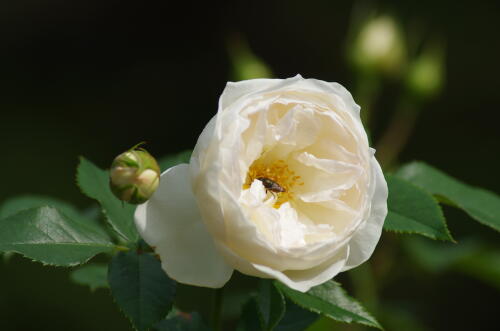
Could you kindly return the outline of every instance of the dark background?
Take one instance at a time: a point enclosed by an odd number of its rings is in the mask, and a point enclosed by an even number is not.
[[[91,203],[79,191],[74,182],[77,157],[83,155],[102,167],[107,167],[115,155],[144,139],[153,155],[161,156],[193,147],[200,132],[216,111],[218,98],[231,74],[227,43],[228,37],[237,33],[244,37],[253,51],[270,66],[276,77],[284,78],[297,75],[339,82],[351,90],[355,80],[344,59],[344,46],[352,8],[351,2],[325,1],[243,1],[235,3],[197,2],[113,1],[16,0],[0,2],[0,132],[2,145],[0,201],[18,194],[35,193],[63,198],[83,208]],[[498,98],[500,82],[499,4],[478,1],[394,1],[372,2],[380,9],[390,11],[406,25],[420,24],[427,35],[439,34],[446,39],[446,85],[440,96],[426,105],[410,141],[401,155],[402,161],[424,160],[469,183],[500,193],[500,135]],[[111,296],[104,289],[93,293],[68,281],[67,270],[46,267],[15,256],[9,263],[0,262],[0,330],[130,330],[128,322],[113,304]],[[404,276],[385,294],[389,297],[400,296],[420,304],[419,317],[431,330],[494,330],[499,297],[498,290],[472,278],[452,273],[436,276],[422,274],[418,277]],[[458,235],[474,232],[493,242],[498,242],[498,236],[460,214],[445,209],[451,230]],[[388,83],[378,103],[375,135],[383,131],[399,87]]]

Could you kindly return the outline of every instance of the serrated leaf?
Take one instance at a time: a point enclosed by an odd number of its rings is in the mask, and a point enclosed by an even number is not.
[[[183,163],[189,163],[192,152],[192,150],[186,150],[181,152],[174,154],[166,156],[160,159],[158,163],[162,172],[176,165]]]
[[[454,241],[449,232],[441,209],[438,203],[431,195],[419,188],[409,182],[395,176],[386,175],[386,179],[389,187],[388,208],[388,213],[384,225],[385,230],[407,233],[414,233],[422,235],[432,239],[436,239]]]
[[[140,331],[147,330],[159,321],[165,317],[171,308],[175,292],[175,282],[169,278],[161,268],[160,262],[154,255],[147,253],[139,253],[136,251],[130,251],[126,252],[121,252],[113,257],[109,267],[108,280],[111,290],[116,301],[122,310],[130,319],[135,328]]]
[[[87,224],[74,220],[52,207],[39,207],[21,211],[15,214],[0,220],[0,251],[13,251],[45,264],[64,266],[71,266],[83,263],[97,254],[112,251],[116,246],[92,223]]]
[[[135,206],[123,202],[117,199],[113,194],[109,186],[109,179],[108,172],[99,168],[89,161],[82,157],[77,170],[77,182],[83,193],[89,197],[98,201],[101,205],[103,211],[108,221],[114,230],[124,239],[129,242],[135,242],[139,237],[138,233],[135,227],[133,216],[135,210]]]
[[[493,193],[483,189],[470,186],[448,175],[433,167],[422,162],[413,162],[402,167],[397,173],[398,176],[412,182],[413,183],[431,194],[444,198],[443,200],[450,202],[454,206],[463,210],[473,218],[481,223],[494,229],[500,232],[500,197]]]
[[[352,298],[348,296],[338,283],[331,280],[323,284],[312,288],[308,292],[304,293],[289,288],[285,285],[279,282],[275,282],[276,287],[289,299],[298,305],[313,312],[320,314],[340,322],[351,323],[353,322],[381,329],[382,328],[375,318],[370,315],[359,303]]]
[[[104,236],[107,236],[106,231],[97,220],[91,217],[87,216],[85,212],[81,212],[72,205],[62,200],[51,197],[39,195],[21,195],[23,196],[18,196],[5,200],[0,207],[0,219],[10,216],[20,211],[37,207],[49,206],[54,207],[73,220],[87,224],[91,223],[96,226],[96,231],[98,228]]]
[[[107,274],[108,272],[108,266],[104,264],[94,264],[83,266],[71,272],[70,277],[75,283],[86,286],[90,287],[91,291],[94,291],[99,288],[108,288]]]
[[[288,301],[286,304],[286,312],[284,316],[277,326],[275,327],[274,331],[291,331],[306,330],[308,326],[315,322],[319,316],[319,315],[308,310],[304,309],[297,305],[292,302]]]
[[[204,323],[200,315],[196,312],[188,313],[181,312],[177,312],[171,316],[157,324],[154,328],[155,331],[208,331],[210,330]]]
[[[272,281],[268,280],[261,280],[259,284],[259,292],[256,298],[257,306],[262,330],[273,330],[278,323],[282,319],[286,309],[284,296],[274,285]]]

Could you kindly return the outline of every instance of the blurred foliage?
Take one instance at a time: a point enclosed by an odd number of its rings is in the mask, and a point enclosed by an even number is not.
[[[228,39],[227,45],[232,67],[232,79],[236,81],[260,78],[268,78],[273,77],[271,69],[258,57],[251,50],[247,42],[240,36],[235,35]]]
[[[2,201],[21,193],[50,195],[73,202],[81,207],[91,205],[74,186],[74,170],[79,153],[109,165],[111,157],[136,141],[147,139],[158,156],[193,147],[198,133],[215,112],[217,97],[227,80],[300,74],[344,83],[362,107],[362,113],[387,168],[407,160],[424,159],[468,182],[500,192],[498,145],[498,112],[492,112],[500,75],[496,66],[500,48],[491,41],[496,40],[498,4],[441,2],[401,3],[396,1],[356,4],[321,1],[305,5],[272,3],[221,5],[195,13],[189,8],[174,10],[170,5],[76,2],[68,3],[20,1],[3,5],[2,36],[3,107],[2,135],[7,144],[3,157],[4,189],[0,194]],[[414,237],[385,234],[370,263],[339,277],[349,290],[367,304],[387,330],[463,330],[496,328],[495,314],[500,290],[500,249],[497,232],[492,234],[483,227],[467,221],[467,216],[445,208],[458,244],[442,243]],[[90,293],[87,288],[70,283],[69,270],[43,267],[16,256],[0,263],[2,278],[0,305],[0,330],[89,330],[93,329],[130,330],[130,326],[113,304],[108,291],[100,290]],[[254,280],[238,274],[229,286],[224,310],[230,330],[246,298],[243,292],[256,287]],[[176,304],[185,311],[198,310],[202,313],[193,320],[208,319],[211,290],[179,286]],[[308,330],[364,330],[361,326],[340,324],[320,317]],[[288,303],[285,321],[304,311]],[[188,15],[180,25],[172,24],[179,13]],[[173,322],[163,321],[161,326],[185,322],[177,316]],[[188,152],[178,155],[179,160],[188,161]],[[78,283],[95,283],[76,276]],[[88,208],[88,215],[96,215],[94,207]],[[292,326],[289,330],[301,330],[306,326]],[[106,257],[97,257],[95,262],[105,262]]]

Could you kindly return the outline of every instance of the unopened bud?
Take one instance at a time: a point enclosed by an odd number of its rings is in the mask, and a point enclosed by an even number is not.
[[[111,166],[110,173],[110,187],[115,196],[119,199],[132,204],[141,204],[148,200],[159,186],[160,170],[158,163],[145,149],[135,147],[119,155],[115,158]]]
[[[269,78],[273,76],[272,72],[266,63],[255,54],[252,51],[246,41],[238,36],[234,36],[228,40],[228,49],[233,70],[232,75],[234,80],[245,80],[259,78]]]
[[[406,61],[406,46],[400,26],[392,16],[385,15],[373,18],[367,21],[361,27],[350,48],[349,55],[350,59],[355,67],[359,70],[364,71],[373,71],[382,72],[386,74],[398,74]]]
[[[430,98],[436,95],[441,89],[444,83],[444,47],[440,44],[435,44],[426,48],[422,52],[409,66],[406,81],[407,88],[415,95],[421,98]]]

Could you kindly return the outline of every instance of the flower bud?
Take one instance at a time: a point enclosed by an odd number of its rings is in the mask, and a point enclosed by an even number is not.
[[[251,79],[272,77],[273,75],[271,70],[266,63],[255,54],[253,53],[248,44],[244,39],[235,36],[228,40],[228,49],[232,66],[232,78],[237,81]]]
[[[442,88],[444,81],[444,48],[441,44],[437,44],[430,47],[425,48],[422,52],[409,66],[406,80],[406,84],[409,91],[420,98],[425,99],[435,96]]]
[[[110,187],[115,196],[121,200],[133,204],[141,204],[148,200],[156,190],[159,184],[160,170],[158,163],[147,151],[142,148],[138,149],[133,148],[117,156],[112,163],[110,171]]]
[[[371,19],[361,26],[350,48],[349,55],[351,61],[357,70],[371,72],[375,71],[387,74],[398,74],[406,61],[406,48],[403,34],[399,25],[392,16],[383,15]]]

